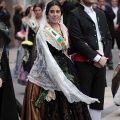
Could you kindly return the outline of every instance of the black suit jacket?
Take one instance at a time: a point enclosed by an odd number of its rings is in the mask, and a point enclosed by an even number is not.
[[[105,13],[107,21],[109,28],[111,36],[114,37],[114,25],[113,21],[115,17],[115,15],[111,7],[110,6],[106,6],[105,5],[106,9],[107,10],[103,11]]]
[[[98,50],[98,44],[97,35],[96,31],[95,24],[89,16],[84,10],[84,7],[80,4],[79,6],[70,12],[68,22],[68,27],[70,39],[72,45],[75,52],[78,53],[87,59],[89,59],[91,62],[94,59],[97,54],[95,51],[96,50]],[[109,30],[106,19],[105,15],[102,11],[98,9],[94,9],[94,10],[96,13],[96,15],[100,32],[101,33],[102,41],[104,48],[109,43],[111,43],[111,38]],[[87,43],[88,45],[84,44]]]
[[[19,14],[15,13],[13,17],[13,21],[15,29],[15,31],[14,35],[16,35],[18,31],[19,32],[21,30],[22,20],[22,14]]]
[[[120,8],[119,6],[117,13],[117,25],[118,23],[120,27]]]

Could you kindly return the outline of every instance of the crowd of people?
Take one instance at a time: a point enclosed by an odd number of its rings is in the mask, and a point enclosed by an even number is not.
[[[112,50],[114,47],[115,39],[117,44],[118,50],[120,50],[120,44],[119,40],[120,36],[120,20],[118,0],[111,0],[109,3],[104,0],[81,0],[74,3],[64,0],[52,0],[46,4],[45,0],[40,3],[28,5],[24,11],[22,6],[17,4],[14,8],[13,22],[15,30],[14,36],[18,43],[16,61],[14,72],[14,76],[18,79],[18,83],[26,86],[23,103],[22,106],[15,97],[9,65],[9,42],[11,41],[9,35],[10,33],[10,14],[6,7],[5,1],[0,1],[0,115],[0,120],[18,120],[18,112],[21,120],[101,120],[101,112],[104,108],[104,99],[105,87],[107,86],[106,79],[106,66],[110,70],[114,69],[112,58]],[[3,24],[6,26],[4,30],[1,27]],[[5,32],[7,28],[9,32]]]

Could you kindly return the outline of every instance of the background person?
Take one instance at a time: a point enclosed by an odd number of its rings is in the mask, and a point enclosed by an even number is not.
[[[23,13],[23,9],[21,5],[16,5],[14,9],[15,11],[13,18],[13,21],[15,29],[14,35],[16,39],[18,42],[17,54],[16,59],[16,63],[15,67],[14,72],[15,77],[18,77],[19,72],[21,63],[22,55],[23,48],[22,48],[21,44],[22,40],[18,39],[18,37],[16,37],[17,33],[21,31],[22,30],[21,26],[22,28],[22,23]]]
[[[5,49],[5,46],[8,45],[11,40],[10,39],[4,32],[0,30],[0,53],[3,53],[1,54],[0,55],[0,59],[1,57],[0,64],[0,120],[18,120],[18,114],[17,107],[16,103],[14,90],[13,86],[12,79],[10,71],[9,64]]]
[[[104,12],[106,16],[107,22],[110,32],[110,34],[113,39],[114,36],[114,27],[113,20],[115,17],[115,15],[111,7],[112,6],[107,6],[105,5],[106,1],[104,0],[98,0],[98,5],[99,3],[98,8],[99,8]],[[112,50],[112,41],[110,41],[108,45],[107,43],[107,47],[105,49],[105,56],[109,58],[107,62],[107,66],[109,70],[113,70],[114,68],[113,69],[112,55],[111,48]]]
[[[118,0],[111,0],[111,6],[113,11],[115,15],[115,17],[113,21],[114,23],[114,34],[112,38],[112,48],[114,48],[114,44],[116,40],[117,46],[117,47],[120,51],[120,9],[118,5]]]
[[[6,2],[1,0],[0,3],[0,18],[1,22],[3,22],[6,26],[8,30],[9,31],[5,34],[10,35],[10,26],[11,28],[10,19],[10,14],[7,9],[6,6]],[[6,46],[6,52],[9,60],[9,45]]]
[[[75,8],[75,4],[69,1],[65,0],[58,0],[60,3],[62,7],[63,13],[63,19],[62,17],[64,25],[67,26],[68,16],[69,12]]]

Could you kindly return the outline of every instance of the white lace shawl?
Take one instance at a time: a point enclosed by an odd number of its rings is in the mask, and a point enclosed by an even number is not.
[[[52,90],[62,91],[67,98],[70,103],[82,101],[87,103],[88,104],[92,103],[96,101],[99,102],[98,99],[92,98],[85,95],[80,91],[77,88],[70,80],[68,80],[55,60],[52,55],[50,51],[49,50],[46,40],[47,38],[48,40],[53,39],[49,36],[45,37],[45,31],[42,30],[44,29],[39,28],[39,30],[36,36],[37,53],[37,57],[32,68],[28,77],[29,81],[30,81],[45,89],[45,90],[49,90],[54,91]],[[61,25],[63,29],[65,27],[62,23]],[[56,48],[58,47],[53,46]]]
[[[58,44],[52,37],[53,36],[50,36],[44,29],[43,31],[43,39],[46,41],[58,50],[61,50],[61,46],[59,45]],[[65,39],[65,42],[64,40],[66,47],[67,45],[67,49],[69,47],[68,40],[68,33],[66,27],[64,27],[64,26],[60,24],[61,29],[63,33],[63,35]],[[46,26],[52,27],[48,24]]]

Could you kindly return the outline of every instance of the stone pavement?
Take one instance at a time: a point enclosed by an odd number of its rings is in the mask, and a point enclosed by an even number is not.
[[[111,92],[111,83],[113,72],[113,70],[107,70],[107,74],[106,76],[107,80],[107,84],[108,86],[106,87],[105,94],[105,101],[104,108],[105,108],[102,112],[102,119],[100,120],[120,120],[120,108],[119,106],[115,106],[113,102],[113,100]],[[13,74],[14,72],[15,63],[17,50],[16,48],[12,48],[11,50],[10,48],[10,58],[9,58],[12,77],[13,77],[13,81],[15,92],[17,98],[21,103],[23,102],[23,98],[24,94],[25,86],[19,85],[17,82],[17,78],[15,78]],[[114,68],[116,67],[118,62],[119,62],[120,59],[118,57],[118,53],[119,53],[117,49],[115,49],[111,52],[113,52],[113,56]]]

